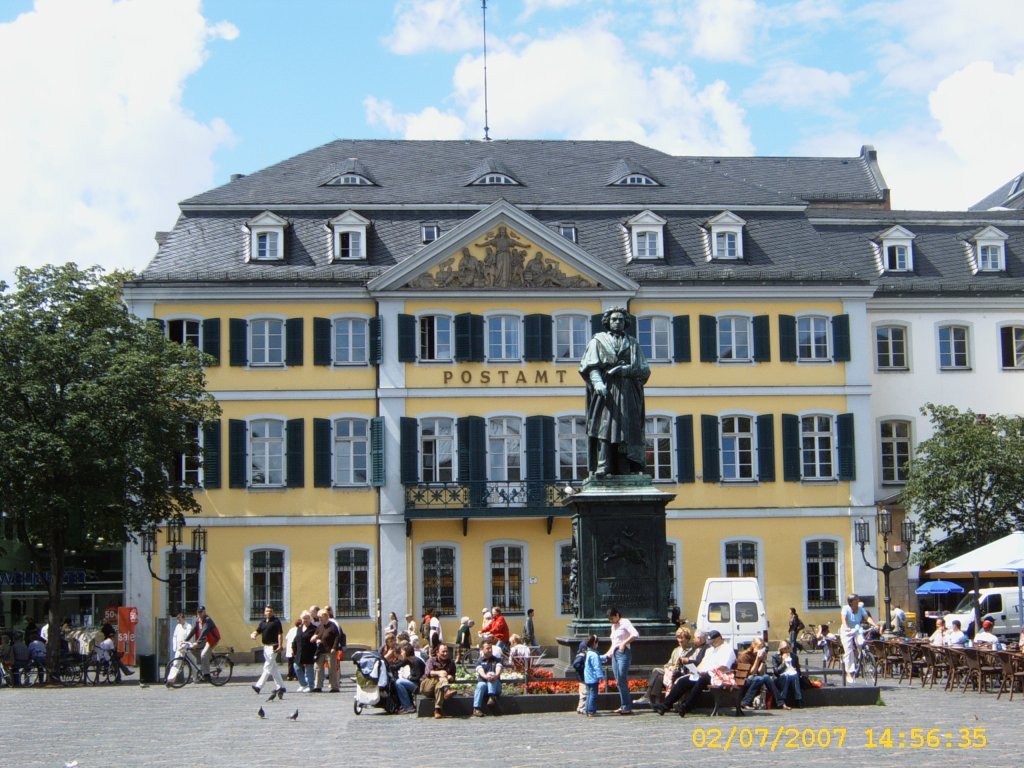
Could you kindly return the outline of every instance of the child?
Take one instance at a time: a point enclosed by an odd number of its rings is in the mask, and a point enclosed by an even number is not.
[[[587,652],[586,650],[584,681],[587,689],[586,712],[587,717],[595,717],[597,712],[597,699],[600,682],[604,679],[604,675],[599,654],[597,653],[598,639],[596,635],[591,634],[586,642]]]

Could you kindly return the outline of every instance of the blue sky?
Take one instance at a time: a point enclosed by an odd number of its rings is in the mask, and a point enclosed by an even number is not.
[[[142,269],[154,251],[153,232],[172,226],[180,200],[226,181],[232,172],[251,172],[336,138],[480,138],[483,133],[481,0],[0,0],[0,99],[9,106],[0,127],[6,182],[0,190],[0,224],[7,246],[0,255],[0,279],[9,280],[15,266],[65,261]],[[1024,4],[1018,1],[902,0],[863,2],[828,0],[488,0],[489,108],[491,138],[631,139],[676,154],[856,156],[863,144],[875,145],[897,208],[963,209],[1024,168]]]

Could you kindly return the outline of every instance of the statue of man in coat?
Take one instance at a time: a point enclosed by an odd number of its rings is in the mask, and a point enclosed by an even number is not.
[[[627,333],[628,313],[623,307],[612,307],[602,317],[603,331],[595,334],[589,342],[580,364],[580,372],[586,383],[586,402],[589,470],[592,477],[600,478],[609,475],[624,475],[644,472],[645,463],[645,421],[644,386],[651,373],[644,354],[636,338]]]

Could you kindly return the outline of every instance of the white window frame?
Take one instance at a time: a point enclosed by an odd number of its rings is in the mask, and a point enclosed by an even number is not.
[[[845,576],[844,571],[845,566],[844,547],[843,541],[833,535],[808,535],[800,540],[800,561],[802,565],[802,598],[804,611],[831,610],[842,604],[844,597]],[[812,542],[828,542],[835,545],[836,555],[836,594],[837,604],[819,605],[812,606],[809,598],[809,584],[807,570],[807,545]]]
[[[569,595],[565,594],[565,586],[562,580],[562,556],[563,548],[568,548],[571,552],[572,542],[571,537],[567,539],[562,539],[554,542],[554,569],[556,589],[552,590],[554,594],[554,612],[556,616],[573,616],[572,611],[563,611],[563,602],[568,602]]]
[[[330,604],[335,613],[335,617],[341,624],[346,620],[355,620],[372,619],[376,602],[375,589],[375,555],[373,547],[361,542],[345,542],[332,545],[329,550],[329,594]],[[337,553],[342,550],[364,550],[367,555],[367,612],[362,614],[341,614],[338,609],[337,564]]]
[[[590,317],[584,314],[576,313],[561,313],[554,315],[554,352],[556,361],[571,361],[578,362],[582,357],[591,336],[590,329]],[[560,354],[563,343],[559,340],[568,336],[568,355]],[[579,323],[583,325],[575,329],[571,326]],[[570,327],[562,327],[566,325]]]
[[[453,361],[454,341],[454,317],[450,314],[442,312],[425,312],[417,315],[416,332],[417,362],[449,362]],[[429,337],[434,349],[434,356],[425,355],[424,336],[427,332],[424,321],[429,319],[432,327],[429,332]],[[438,354],[439,345],[439,337],[447,333],[447,354]],[[448,325],[446,331],[438,332],[438,319],[444,320]]]
[[[971,327],[968,323],[951,321],[937,324],[936,329],[937,356],[938,370],[943,371],[968,371],[972,369],[972,356]],[[963,340],[956,339],[951,335],[949,342],[951,348],[949,364],[943,364],[943,334],[946,330],[952,334],[963,330]],[[960,354],[954,347],[962,342],[963,350],[964,364],[957,364],[956,359]]]
[[[672,482],[675,478],[675,462],[673,418],[669,415],[655,413],[646,416],[645,431],[645,454],[649,451],[654,458],[654,462],[647,462],[647,472],[651,475],[654,482]],[[666,429],[659,432],[654,429],[661,423]],[[667,450],[664,445],[658,446],[655,441],[667,442]],[[664,457],[664,463],[658,461],[660,455]]]
[[[167,339],[176,343],[187,344],[191,344],[202,351],[203,347],[203,318],[191,315],[174,315],[163,318],[165,333]],[[195,342],[194,344],[188,340],[188,334],[183,334],[182,339],[178,340],[171,337],[171,325],[174,323],[196,323]]]
[[[270,211],[263,212],[245,223],[244,228],[248,233],[248,247],[246,257],[247,262],[259,261],[263,262],[280,261],[284,260],[284,233],[288,224],[287,220]],[[261,257],[259,244],[260,236],[272,235],[276,236],[275,251]]]
[[[482,175],[472,185],[483,186],[520,186],[519,182],[506,174],[493,172]]]
[[[578,229],[576,224],[570,223],[560,223],[556,225],[559,236],[560,235],[571,242],[578,243]]]
[[[884,231],[879,238],[881,245],[881,266],[883,272],[896,273],[914,272],[913,242],[916,235],[899,224]],[[902,252],[903,262],[897,261],[896,265],[890,267],[889,258],[891,249],[897,249],[902,248],[906,249]]]
[[[737,314],[733,313],[717,317],[717,327],[716,348],[718,363],[749,363],[754,361],[754,344],[753,319],[751,315]],[[741,354],[743,346],[737,342],[737,337],[744,333],[746,337],[746,355]],[[732,337],[728,344],[723,343],[723,338],[727,334]],[[737,324],[742,324],[744,328],[736,329]]]
[[[365,261],[367,257],[367,232],[371,221],[353,211],[349,210],[329,220],[328,225],[333,234],[332,239],[333,251],[329,260],[333,263],[347,263],[357,261]],[[342,256],[343,236],[350,236],[354,234],[359,234],[359,247],[352,253],[350,244],[348,256]]]
[[[837,422],[835,413],[819,412],[801,413],[799,417],[800,453],[801,480],[810,482],[831,481],[837,479],[838,467],[838,445]],[[812,474],[806,472],[808,465],[805,459],[804,437],[810,437],[816,442],[813,449],[815,458],[813,465],[816,471]],[[827,432],[821,431],[816,421],[813,430],[807,431],[804,423],[804,419],[828,419],[829,428]],[[828,450],[829,460],[831,464],[831,473],[823,473],[824,462],[821,460],[825,450],[820,442],[827,437],[830,444]]]
[[[499,312],[490,314],[484,316],[485,352],[485,361],[490,362],[521,362],[523,358],[524,335],[523,330],[523,318],[521,314],[506,312]],[[492,324],[500,325],[500,340],[496,349],[492,346]],[[510,331],[514,332],[514,342],[509,343],[507,336]]]
[[[560,482],[579,482],[585,480],[589,475],[588,459],[589,447],[589,437],[586,431],[586,415],[581,413],[570,413],[557,416],[555,420],[556,455],[556,465]],[[563,453],[562,444],[563,440],[567,442],[573,457],[571,477],[567,477],[563,471],[566,467],[562,460]],[[566,423],[575,428],[568,431],[561,429]]]
[[[445,414],[421,415],[418,420],[418,472],[422,483],[428,485],[437,485],[454,482],[458,479],[458,454],[457,421],[455,417]],[[424,461],[428,454],[424,449],[428,443],[436,445],[450,440],[451,470],[451,477],[447,479],[437,479],[442,474],[440,465],[437,460],[443,454],[436,449],[432,451],[434,459],[431,469],[436,478],[428,481]],[[443,421],[449,423],[451,427],[450,436],[439,432],[429,436],[424,434],[424,423],[429,422],[439,423]]]
[[[422,615],[424,608],[438,608],[435,602],[426,606],[424,591],[425,584],[423,555],[426,549],[441,547],[453,549],[453,596],[454,606],[451,614],[438,614],[442,616],[452,616],[456,617],[462,614],[461,603],[461,596],[463,581],[462,575],[461,548],[457,542],[441,540],[423,542],[416,547],[415,576],[417,587],[418,609],[413,611],[414,615]]]
[[[342,367],[364,366],[368,365],[370,339],[368,318],[362,315],[346,315],[331,316],[331,358],[333,366]],[[339,325],[343,323],[348,323],[350,327],[348,333],[348,340],[346,354],[347,359],[342,359],[339,355]],[[361,327],[363,338],[362,355],[354,355],[353,352],[358,351],[358,347],[353,345],[352,336],[352,326],[359,324]]]
[[[650,211],[646,210],[629,219],[626,223],[630,236],[630,246],[631,260],[654,260],[663,259],[665,255],[664,238],[664,228],[667,220]],[[653,237],[654,248],[652,253],[646,244],[641,255],[640,240],[642,235],[645,239],[645,243],[649,242],[649,238]]]
[[[207,558],[201,557],[199,562],[198,575],[198,605],[206,605],[206,566]],[[160,616],[170,616],[170,583],[165,583],[160,591]],[[160,549],[159,558],[159,567],[163,569],[163,577],[170,579],[171,573],[168,568],[168,557],[172,551],[170,546],[165,546]],[[186,555],[191,551],[187,549],[178,549],[178,555]],[[186,610],[186,618],[190,614]]]
[[[424,244],[428,244],[438,239],[441,233],[440,225],[436,223],[425,223],[421,225],[421,242]]]
[[[1004,371],[1015,371],[1024,370],[1024,324],[1014,323],[1007,323],[999,326],[998,331],[1000,369]],[[1014,355],[1014,364],[1011,366],[1006,366],[1002,357],[1002,333],[1004,329],[1009,329],[1013,335]]]
[[[877,434],[878,438],[879,474],[879,481],[881,486],[904,486],[907,480],[908,464],[913,455],[913,431],[914,421],[910,417],[893,417],[879,418]],[[897,436],[886,436],[885,431],[891,425],[906,425],[906,431],[905,440]],[[901,471],[898,465],[898,446],[905,443],[906,449],[906,455],[907,463]],[[887,446],[890,446],[889,455],[892,461],[892,466],[887,468]],[[887,471],[892,471],[893,477],[886,478]]]
[[[710,260],[720,260],[735,261],[744,259],[743,240],[743,231],[747,222],[743,219],[729,211],[725,211],[709,220],[707,224],[709,230],[710,244]],[[732,248],[728,249],[729,236],[731,236]],[[721,240],[725,240],[726,244],[724,249]]]
[[[487,596],[487,606],[500,606],[504,615],[519,616],[525,617],[527,609],[531,606],[529,591],[529,560],[530,548],[528,542],[520,540],[505,539],[487,541],[484,547],[484,583]],[[510,608],[503,599],[499,601],[492,591],[492,551],[498,547],[518,547],[522,550],[521,567],[521,606],[517,609]],[[508,576],[509,572],[508,562],[506,558],[506,593],[509,588]]]
[[[286,320],[283,316],[263,315],[247,318],[247,340],[248,366],[254,368],[282,368],[286,366],[287,342]],[[271,360],[271,352],[275,349],[270,342],[272,331],[270,324],[279,323],[280,355],[280,360]],[[259,349],[260,355],[257,355],[257,347],[255,343],[255,325],[266,322],[265,341]],[[263,358],[257,361],[257,357]]]
[[[499,506],[523,506],[526,502],[526,464],[525,445],[526,435],[525,420],[522,415],[505,413],[487,416],[485,424],[487,447],[487,481],[503,484],[496,487],[487,503]],[[503,431],[497,434],[491,430],[500,423]],[[495,463],[500,456],[503,460],[501,465]],[[508,431],[509,425],[515,425],[512,430]],[[509,496],[505,496],[502,492],[507,490]],[[514,448],[518,441],[518,449]]]
[[[244,550],[243,569],[243,612],[251,612],[257,609],[252,603],[253,598],[252,587],[252,555],[257,551],[268,550],[279,551],[283,552],[282,610],[276,613],[283,624],[290,623],[291,612],[290,603],[291,590],[290,569],[290,547],[279,543],[263,543],[250,546]],[[265,603],[258,608],[258,614],[245,616],[247,623],[262,620]]]
[[[336,415],[331,420],[331,464],[332,486],[337,487],[365,487],[369,485],[371,476],[370,421],[366,416],[350,414]],[[363,447],[364,470],[366,477],[362,482],[355,480],[355,468],[354,463],[357,456],[354,448],[361,443]],[[340,447],[341,443],[349,445],[348,466],[349,478],[345,481],[340,480],[339,462],[341,458]],[[339,436],[338,422],[358,424],[363,427],[365,433],[361,436],[355,435]]]
[[[832,348],[833,344],[832,335],[831,317],[817,313],[810,313],[796,316],[796,342],[797,358],[799,362],[810,363],[832,362]],[[802,355],[801,350],[801,326],[805,323],[811,323],[810,333],[811,337],[810,344],[810,355]],[[825,349],[822,353],[815,339],[815,330],[813,326],[819,322],[824,324]]]
[[[720,479],[722,483],[750,483],[758,481],[757,424],[757,415],[741,412],[733,412],[719,416],[719,467]],[[731,452],[736,455],[736,469],[731,476],[727,476],[726,469],[726,423],[729,419],[734,420],[745,419],[749,421],[749,432],[732,431],[727,434],[739,442],[745,435],[749,442],[748,450],[750,458],[749,467],[749,476],[744,477],[742,471],[742,465],[738,457],[745,452],[739,445]]]
[[[327,182],[326,185],[333,186],[373,186],[374,184],[364,176],[360,174],[352,172],[347,172],[338,175]]]
[[[614,183],[615,186],[660,186],[660,184],[648,175],[640,173],[630,173],[625,176]]]
[[[177,454],[175,460],[178,465],[178,471],[182,480],[182,487],[203,488],[204,473],[203,472],[203,461],[204,431],[202,425],[196,424],[194,427],[197,433],[196,438],[197,454],[195,458],[196,466],[193,468],[189,468],[187,462],[187,456],[183,453]],[[187,477],[189,472],[194,473],[195,479],[194,483],[188,482]]]
[[[720,565],[722,577],[727,577],[727,545],[731,544],[754,543],[756,548],[755,572],[762,594],[764,594],[764,568],[765,550],[763,541],[761,538],[753,536],[735,536],[720,540]]]
[[[1009,236],[993,226],[987,226],[973,237],[976,268],[976,272],[1006,272],[1005,244]]]
[[[910,359],[910,328],[906,324],[890,322],[881,322],[874,325],[874,360],[876,372],[905,372],[911,370]],[[892,331],[897,330],[902,333],[902,340],[904,364],[900,366],[895,364],[883,365],[881,360],[882,352],[879,345],[884,341],[879,338],[879,333],[886,332],[884,342],[887,347],[885,356],[891,364],[896,354],[893,350],[894,344]]]
[[[673,331],[671,318],[663,315],[651,314],[649,315],[642,315],[635,318],[636,327],[635,331],[637,340],[643,350],[648,362],[671,362],[671,358],[673,346],[672,331]],[[650,335],[649,351],[645,346],[641,339],[641,334]],[[641,324],[650,322],[650,330],[641,331]],[[664,343],[660,344],[658,340],[659,335],[664,337]]]
[[[247,418],[247,467],[247,488],[282,488],[287,486],[287,419],[274,415],[258,415]],[[281,482],[269,482],[255,483],[253,479],[253,463],[256,457],[254,432],[253,427],[255,423],[279,424],[281,432],[280,437],[259,438],[269,447],[272,440],[280,445]],[[268,452],[263,451],[268,457],[273,458]]]

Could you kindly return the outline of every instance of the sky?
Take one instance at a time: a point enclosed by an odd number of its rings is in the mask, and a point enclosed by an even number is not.
[[[142,270],[155,252],[154,232],[172,228],[183,199],[338,138],[482,139],[484,132],[482,0],[0,0],[0,175],[0,279],[11,284],[16,267],[75,261],[80,265]],[[488,127],[491,139],[629,139],[675,155],[857,156],[863,144],[873,144],[897,209],[963,210],[1024,169],[1024,3],[1019,0],[779,0],[487,0]]]

